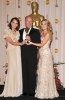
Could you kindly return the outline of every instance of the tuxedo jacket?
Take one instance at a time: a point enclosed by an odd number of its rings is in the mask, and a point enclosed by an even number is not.
[[[32,60],[36,58],[37,56],[37,50],[38,52],[37,47],[38,46],[28,45],[25,44],[21,46],[21,52],[22,56],[26,57],[30,59],[32,58]],[[38,29],[31,28],[29,35],[31,39],[32,42],[36,43],[40,43],[41,42],[40,37],[40,33]],[[22,42],[23,40],[23,33],[24,29],[22,29],[18,32],[20,32],[20,37],[19,42]]]

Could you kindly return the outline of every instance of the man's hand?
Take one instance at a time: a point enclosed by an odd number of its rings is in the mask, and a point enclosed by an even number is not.
[[[23,40],[22,43],[22,45],[26,44],[27,40]]]

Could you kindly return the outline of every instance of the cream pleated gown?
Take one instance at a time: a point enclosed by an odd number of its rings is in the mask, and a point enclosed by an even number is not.
[[[23,88],[22,87],[22,70],[21,57],[20,46],[15,46],[10,44],[10,43],[6,43],[8,44],[7,50],[8,62],[8,70],[5,82],[3,93],[2,92],[1,96],[8,97],[16,97],[21,95],[22,93]],[[16,35],[13,34],[11,29],[6,29],[4,34],[4,38],[8,37],[12,37],[10,38],[14,41],[18,41],[19,37],[19,33],[17,30]]]

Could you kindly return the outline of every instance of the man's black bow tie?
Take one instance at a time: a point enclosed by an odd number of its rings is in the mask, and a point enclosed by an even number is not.
[[[29,29],[30,28],[25,28],[26,33],[28,33]]]

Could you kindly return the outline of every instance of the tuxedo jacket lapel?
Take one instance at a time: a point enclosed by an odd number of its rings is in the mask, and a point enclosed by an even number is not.
[[[33,33],[33,28],[31,28],[29,35],[32,35]]]

